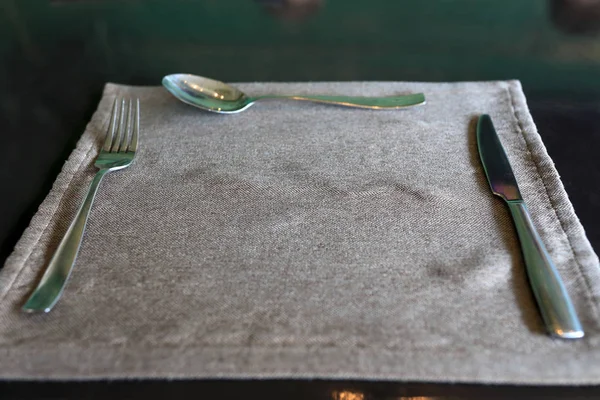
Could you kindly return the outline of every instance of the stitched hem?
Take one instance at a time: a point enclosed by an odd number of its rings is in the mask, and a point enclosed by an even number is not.
[[[440,353],[436,350],[419,350],[389,351],[385,349],[337,348],[289,348],[283,351],[277,349],[240,347],[233,348],[156,349],[151,352],[140,354],[137,349],[124,347],[110,350],[86,348],[86,355],[77,346],[66,349],[48,348],[34,353],[57,362],[50,367],[30,362],[22,357],[8,367],[0,368],[0,379],[88,380],[93,379],[174,378],[274,378],[278,377],[332,379],[349,378],[366,380],[371,379],[390,379],[396,381],[421,381],[561,385],[598,384],[598,354],[584,353],[582,359],[574,360],[568,353],[553,353],[534,359],[515,354],[501,354],[491,363],[486,363],[485,367],[476,364],[483,359],[490,359],[487,352],[470,352]],[[584,371],[571,371],[570,365],[586,361],[591,367]],[[0,351],[0,355],[5,359],[11,359],[11,351]],[[561,368],[542,368],[557,363]],[[539,376],[540,369],[546,371]],[[510,368],[502,369],[503,365]]]
[[[577,267],[578,274],[585,284],[585,296],[587,301],[593,308],[596,320],[598,322],[599,311],[599,307],[594,299],[592,286],[586,274],[584,273],[582,264],[581,264],[573,246],[571,238],[566,229],[563,221],[556,209],[555,201],[550,194],[547,184],[541,171],[539,163],[533,155],[533,152],[524,132],[523,123],[519,117],[516,108],[515,98],[512,91],[512,84],[509,83],[507,90],[512,113],[517,123],[520,135],[524,142],[531,159],[535,165],[538,178],[542,183],[547,198],[555,215],[559,222],[573,256],[573,259]]]
[[[72,186],[74,178],[77,174],[81,173],[84,162],[89,159],[89,155],[95,148],[95,141],[91,140],[94,136],[94,127],[100,107],[99,105],[90,121],[87,125],[72,154],[64,164],[60,173],[56,179],[51,190],[34,215],[23,235],[14,248],[16,249],[33,240],[29,246],[29,253],[22,259],[20,267],[13,270],[13,278],[6,277],[7,285],[0,289],[0,302],[4,300],[13,287],[27,268],[27,264],[39,245],[41,240],[46,236],[48,228],[57,215],[57,211],[62,206],[66,194]],[[47,204],[50,194],[56,191],[61,191],[60,196],[55,202],[53,209],[48,215],[45,225],[36,239],[33,239],[32,224],[41,211],[52,206],[52,204]],[[73,162],[72,157],[80,152],[86,152],[71,173],[68,172],[68,168]],[[15,252],[8,257],[5,263],[5,266],[9,265],[14,257],[19,255]],[[57,184],[66,178],[68,181],[63,188],[59,188]],[[102,98],[106,97],[107,86],[104,88]],[[0,275],[5,271],[0,270]]]

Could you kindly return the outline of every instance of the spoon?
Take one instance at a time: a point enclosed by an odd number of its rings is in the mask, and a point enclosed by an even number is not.
[[[424,104],[425,100],[424,94],[420,93],[387,97],[362,97],[319,95],[312,96],[298,95],[285,96],[281,95],[270,95],[250,97],[234,87],[218,81],[204,77],[187,74],[172,74],[164,77],[162,81],[163,86],[177,98],[183,102],[202,109],[223,114],[236,113],[243,111],[259,100],[276,98],[283,99],[303,100],[344,106],[374,109],[395,109]]]

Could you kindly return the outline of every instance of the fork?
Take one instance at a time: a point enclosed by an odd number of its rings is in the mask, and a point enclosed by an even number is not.
[[[95,167],[99,169],[92,181],[86,197],[80,208],[53,256],[38,285],[22,308],[26,312],[49,312],[58,301],[62,294],[73,268],[82,240],[89,213],[99,185],[106,173],[128,167],[134,160],[138,144],[140,107],[139,106],[139,99],[126,101],[125,99],[115,99],[108,129],[104,143],[95,161]]]

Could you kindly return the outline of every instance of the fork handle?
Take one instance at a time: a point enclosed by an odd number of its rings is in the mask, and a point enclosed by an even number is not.
[[[22,308],[23,311],[30,312],[38,312],[40,311],[49,312],[59,299],[65,287],[74,265],[81,243],[90,210],[98,188],[103,176],[110,170],[106,169],[102,169],[97,172],[92,181],[89,189],[84,201],[55,252],[38,285]]]

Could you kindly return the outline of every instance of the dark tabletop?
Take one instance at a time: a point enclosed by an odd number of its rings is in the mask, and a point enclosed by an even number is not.
[[[129,84],[158,85],[163,74],[189,72],[226,81],[391,80],[446,81],[502,79],[521,79],[531,112],[593,247],[600,250],[600,188],[600,168],[596,154],[600,145],[600,1],[567,0],[405,1],[369,0],[279,0],[30,1],[0,0],[0,163],[0,266],[10,253],[57,176],[99,101],[105,81]],[[214,398],[265,398],[350,400],[428,398],[444,399],[507,398],[599,398],[600,387],[539,387],[426,383],[287,380],[242,380],[82,382],[0,382],[0,399],[42,398],[186,398],[192,395],[209,395]]]

